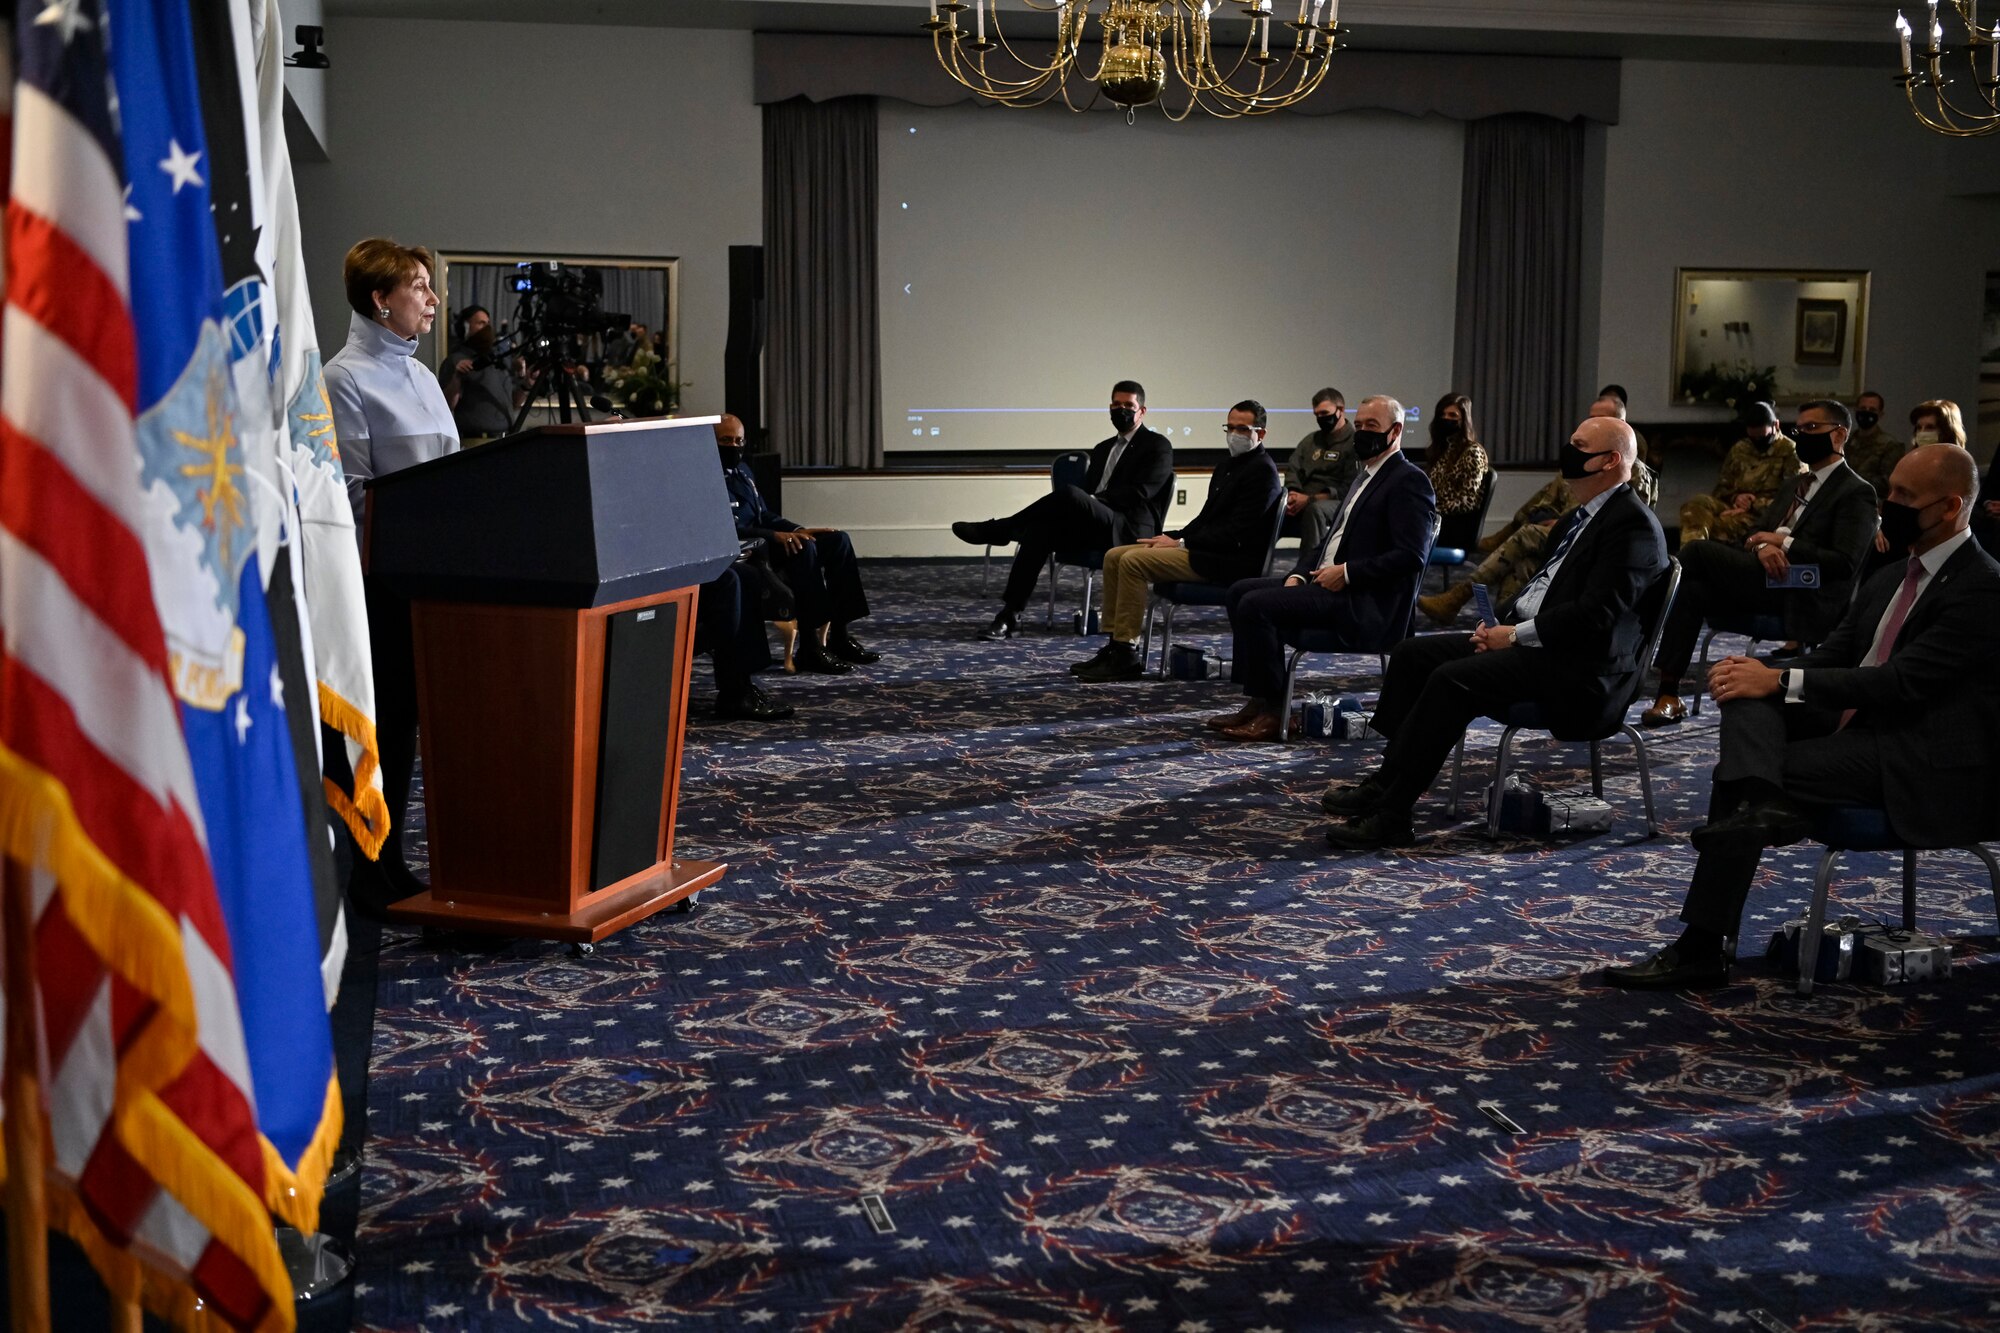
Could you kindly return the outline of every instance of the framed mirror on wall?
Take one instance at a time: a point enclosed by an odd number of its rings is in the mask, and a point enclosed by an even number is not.
[[[1865,388],[1867,326],[1870,274],[1866,271],[1750,269],[1679,269],[1670,385],[1675,403],[1736,409],[1740,402],[1761,399],[1788,406],[1819,396],[1850,402]]]
[[[460,390],[454,410],[465,438],[491,438],[503,398],[514,409],[527,405],[523,427],[560,420],[564,398],[600,416],[608,407],[632,417],[672,414],[679,406],[678,325],[680,302],[678,257],[651,258],[441,251],[436,282],[441,310],[427,353],[447,384],[447,397]],[[477,307],[487,312],[486,331],[469,331],[466,314]]]

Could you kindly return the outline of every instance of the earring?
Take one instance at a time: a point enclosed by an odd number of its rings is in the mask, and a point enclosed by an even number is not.
[[[378,307],[378,317],[386,319],[391,315],[390,309],[385,306],[383,307]]]

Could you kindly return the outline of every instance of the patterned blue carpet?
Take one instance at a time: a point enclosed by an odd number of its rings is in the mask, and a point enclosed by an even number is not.
[[[392,932],[382,956],[359,1252],[359,1327],[391,1333],[454,1329],[1173,1330],[1178,1333],[1304,1329],[1975,1329],[2000,1325],[2000,1080],[1992,899],[1976,863],[1952,854],[1924,862],[1923,922],[1958,938],[1957,975],[1943,985],[1894,991],[1832,984],[1803,1000],[1758,961],[1730,988],[1689,999],[1603,992],[1586,975],[1603,963],[1651,951],[1679,907],[1715,744],[1713,712],[1660,738],[1654,754],[1667,836],[1647,841],[1629,750],[1606,745],[1613,831],[1573,842],[1492,841],[1433,794],[1418,816],[1436,836],[1406,855],[1332,856],[1320,841],[1319,791],[1373,759],[1370,742],[1240,746],[1212,738],[1198,720],[1239,702],[1223,681],[1079,687],[1061,669],[1095,643],[1039,630],[1008,645],[968,641],[991,612],[973,565],[873,564],[867,640],[886,660],[850,678],[764,678],[800,715],[774,727],[699,721],[690,728],[680,846],[732,866],[691,915],[659,915],[582,959],[534,942],[457,955]],[[1745,945],[1804,908],[1815,847],[1768,858]],[[1894,863],[1861,856],[1835,885],[1846,909],[1888,919],[1898,911]],[[1531,743],[1524,756],[1545,785],[1584,786],[1584,752]],[[1308,659],[1312,687],[1372,692],[1373,658]],[[1219,612],[1184,616],[1182,640],[1220,646]],[[1496,728],[1476,733],[1465,780],[1485,785]],[[1524,1132],[1508,1133],[1478,1110],[1497,1102]]]

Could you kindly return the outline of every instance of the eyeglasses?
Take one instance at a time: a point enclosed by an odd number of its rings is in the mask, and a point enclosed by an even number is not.
[[[1836,428],[1833,423],[1799,421],[1794,423],[1787,429],[1787,433],[1795,437],[1802,434],[1815,434],[1826,433]]]

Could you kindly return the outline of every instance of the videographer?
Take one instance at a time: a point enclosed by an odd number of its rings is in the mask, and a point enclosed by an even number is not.
[[[497,336],[490,314],[484,306],[472,305],[459,315],[460,335],[446,355],[437,375],[463,444],[468,447],[507,434],[517,411],[528,397],[528,386],[497,350]]]

